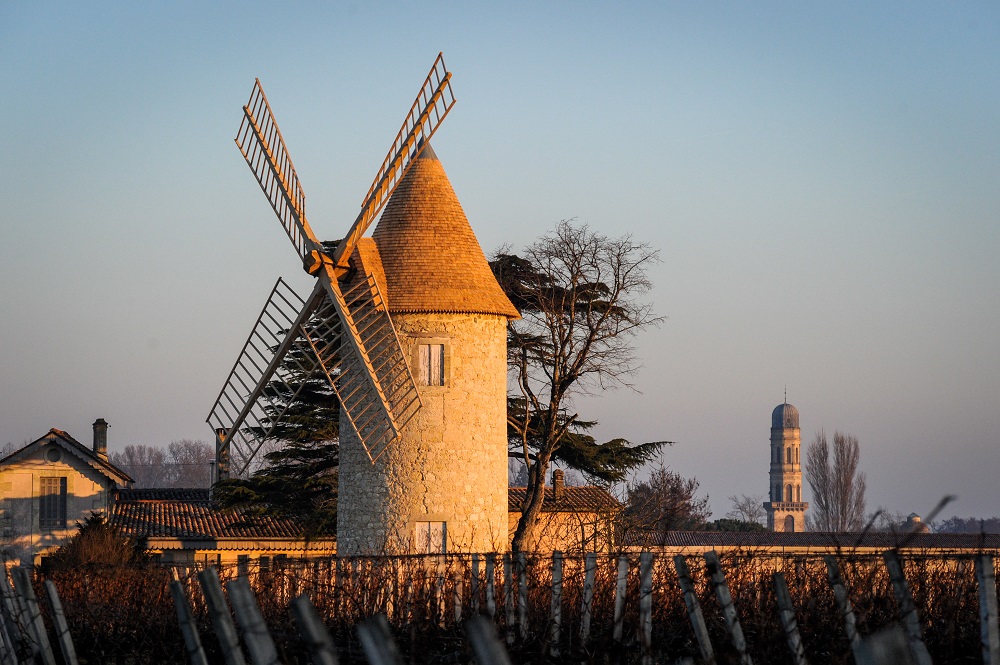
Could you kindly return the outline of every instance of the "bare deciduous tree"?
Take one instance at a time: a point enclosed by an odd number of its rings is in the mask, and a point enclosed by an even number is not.
[[[171,442],[168,447],[168,455],[173,468],[172,486],[188,488],[210,486],[212,481],[212,465],[215,455],[214,446],[200,440],[183,439]]]
[[[763,524],[766,517],[766,512],[763,506],[764,495],[754,495],[750,496],[743,494],[739,496],[734,495],[727,498],[732,502],[732,509],[725,515],[729,519],[738,520],[751,523]]]
[[[665,467],[661,466],[652,472],[648,480],[635,483],[628,488],[628,496],[625,514],[627,525],[645,531],[652,531],[660,533],[677,530],[695,530],[703,528],[711,515],[708,495],[698,498],[697,493],[700,483],[696,478],[684,478],[680,474]]]
[[[126,445],[122,452],[112,452],[108,458],[111,462],[132,476],[137,488],[208,488],[211,484],[211,465],[214,460],[214,447],[206,442],[186,439],[169,443],[167,450],[159,447],[139,444]]]
[[[858,440],[855,436],[834,432],[831,461],[831,447],[824,432],[820,431],[807,449],[805,472],[812,492],[812,501],[808,517],[809,529],[816,531],[861,531],[865,525],[865,507],[866,475],[859,471],[860,451]]]
[[[498,280],[524,318],[510,323],[508,338],[509,364],[515,389],[507,412],[510,436],[528,470],[526,498],[511,546],[516,551],[524,551],[533,543],[544,500],[544,483],[551,463],[563,446],[565,462],[595,478],[622,479],[628,469],[649,459],[663,445],[663,441],[633,446],[620,438],[599,446],[584,434],[589,424],[568,410],[571,396],[593,388],[629,386],[628,379],[639,367],[633,343],[634,334],[663,320],[641,298],[652,287],[646,270],[659,260],[657,251],[626,236],[611,239],[587,228],[565,221],[525,250],[523,257],[500,253],[492,263]]]
[[[112,452],[109,458],[110,462],[123,470],[131,476],[138,488],[162,487],[166,469],[166,451],[162,448],[140,444],[129,444],[120,452]]]

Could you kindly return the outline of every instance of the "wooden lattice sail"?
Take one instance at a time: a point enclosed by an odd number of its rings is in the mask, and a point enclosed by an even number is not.
[[[327,253],[306,219],[304,192],[259,80],[255,84],[235,141],[308,272],[318,279],[312,294],[303,300],[279,279],[207,419],[221,437],[222,446],[228,446],[238,475],[247,472],[284,413],[282,400],[275,400],[268,387],[275,381],[285,399],[298,389],[288,383],[287,377],[314,377],[318,372],[325,376],[340,400],[344,412],[373,462],[398,436],[421,407],[420,397],[374,274],[352,269],[351,260],[360,241],[454,104],[449,73],[439,53],[362,203],[361,211],[334,251]],[[297,355],[293,368],[284,366],[296,344],[306,343],[313,353],[307,362]]]

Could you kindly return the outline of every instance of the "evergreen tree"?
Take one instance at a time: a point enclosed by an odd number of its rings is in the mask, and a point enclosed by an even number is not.
[[[337,472],[339,461],[339,402],[324,373],[320,370],[307,374],[299,368],[312,366],[314,353],[304,338],[292,346],[285,359],[286,381],[273,381],[264,389],[270,403],[266,410],[278,421],[269,432],[258,430],[253,433],[275,448],[264,455],[265,465],[249,478],[220,481],[214,488],[214,498],[223,508],[239,508],[250,518],[268,516],[294,519],[303,524],[307,536],[330,536],[336,534]]]

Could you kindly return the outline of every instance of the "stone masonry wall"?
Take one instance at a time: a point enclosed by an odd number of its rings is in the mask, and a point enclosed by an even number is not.
[[[412,371],[417,376],[416,346],[421,343],[445,343],[445,387],[418,386],[423,406],[403,431],[402,439],[389,447],[373,466],[349,424],[342,416],[338,509],[338,556],[411,552],[417,521],[446,522],[448,552],[504,551],[507,543],[506,345],[506,317],[476,314],[393,314],[393,320]]]

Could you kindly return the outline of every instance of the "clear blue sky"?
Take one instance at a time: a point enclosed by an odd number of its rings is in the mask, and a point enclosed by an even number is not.
[[[0,441],[23,442],[59,426],[85,442],[96,417],[110,421],[110,448],[212,436],[204,419],[272,283],[280,273],[300,287],[308,282],[232,141],[255,76],[265,85],[308,195],[310,219],[320,235],[333,238],[347,228],[435,53],[444,50],[458,102],[434,143],[486,252],[506,243],[521,247],[563,218],[574,217],[609,235],[629,233],[662,249],[652,297],[666,324],[640,338],[645,367],[635,380],[641,395],[619,391],[580,401],[580,410],[601,420],[601,436],[675,440],[663,462],[700,481],[720,516],[730,494],[767,492],[769,414],[784,394],[800,409],[804,440],[836,428],[859,436],[872,506],[925,513],[947,492],[960,496],[947,513],[986,516],[1000,513],[1000,6],[993,2],[803,3],[463,3],[0,3],[0,284]]]

